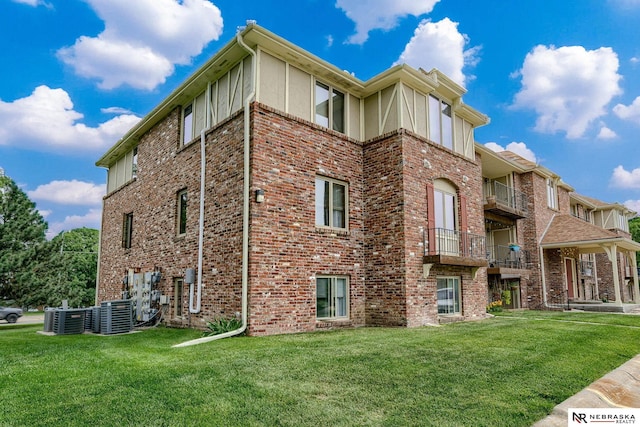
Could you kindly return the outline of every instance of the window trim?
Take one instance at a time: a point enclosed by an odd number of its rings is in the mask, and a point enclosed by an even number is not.
[[[438,316],[459,316],[463,314],[462,293],[462,289],[461,278],[458,276],[437,276],[436,279],[436,296],[437,312]],[[454,297],[453,303],[454,311],[450,312],[440,312],[439,302],[438,295],[439,288],[438,287],[441,280],[446,280],[445,287],[444,289],[448,289],[448,280],[454,280],[455,282],[454,296],[458,295],[457,296],[457,303]],[[455,311],[456,305],[458,310],[459,311]],[[449,299],[445,300],[449,302]]]
[[[429,116],[427,122],[429,126],[428,135],[430,141],[454,151],[454,146],[455,132],[454,127],[455,117],[452,103],[432,94],[429,94],[428,107],[428,114]],[[443,113],[447,107],[450,113],[449,115],[444,114],[449,119],[449,127],[444,127]],[[438,127],[437,139],[433,137],[435,136],[433,126],[437,120]],[[437,101],[438,107],[437,111],[432,111],[433,107],[435,106],[432,100]],[[437,117],[434,117],[433,113],[437,113]],[[444,141],[446,135],[447,141]],[[447,128],[447,132],[443,131]]]
[[[184,236],[186,233],[187,224],[187,220],[188,198],[187,189],[183,189],[177,192],[176,219],[176,236]]]
[[[557,185],[556,181],[551,178],[547,178],[546,181],[547,205],[550,209],[558,210],[558,194]]]
[[[348,96],[345,92],[338,90],[333,86],[319,80],[315,80],[313,91],[313,122],[319,125],[343,134],[346,134],[346,116],[347,105],[346,105]],[[327,110],[326,123],[320,123],[318,119],[318,88],[320,88],[327,91]],[[341,95],[342,103],[341,126],[338,126],[336,122],[336,108],[337,98],[335,98],[335,94]],[[324,118],[326,116],[320,116]]]
[[[183,309],[182,304],[183,306],[184,290],[184,279],[181,277],[174,279],[174,308],[173,313],[175,318],[181,318],[183,315]],[[180,292],[177,292],[179,288]]]
[[[180,136],[181,146],[185,146],[190,144],[194,138],[194,129],[195,99],[189,103],[185,105],[182,109],[181,120],[181,132]],[[188,126],[190,138],[187,141],[187,134],[186,130]],[[189,126],[187,124],[187,117],[189,117]]]
[[[133,212],[123,214],[122,243],[122,247],[127,250],[131,248],[132,244],[133,222]]]
[[[350,281],[348,276],[335,275],[317,275],[316,278],[315,292],[316,298],[316,320],[322,321],[341,320],[348,320],[350,317]],[[318,303],[318,279],[328,279],[327,299],[329,302],[328,310],[330,316],[322,317],[319,316]],[[336,300],[341,297],[335,295],[339,292],[337,292],[337,286],[338,280],[344,280],[344,315],[336,315],[337,305]],[[331,298],[335,301],[330,302]]]
[[[314,208],[314,218],[315,226],[319,228],[346,231],[349,229],[349,186],[348,182],[326,177],[327,176],[316,175],[314,182],[314,197],[315,201]],[[318,223],[318,210],[319,206],[318,202],[318,181],[329,182],[329,204],[328,208],[329,212],[329,225]],[[333,215],[335,203],[333,198],[334,194],[333,188],[334,184],[344,186],[344,204],[343,209],[344,223],[344,227],[340,227],[334,226],[334,217]],[[322,211],[324,215],[325,208],[323,199]]]

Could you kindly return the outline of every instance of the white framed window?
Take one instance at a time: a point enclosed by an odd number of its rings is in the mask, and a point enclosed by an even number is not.
[[[182,145],[186,145],[193,141],[194,138],[198,136],[203,129],[205,129],[207,120],[207,113],[206,90],[191,101],[191,102],[183,107],[182,116],[182,134],[181,141]]]
[[[453,131],[452,108],[450,104],[432,95],[429,95],[429,139],[434,142],[453,150]]]
[[[456,220],[456,208],[457,204],[456,189],[446,181],[437,179],[434,183],[434,205],[435,233],[437,249],[438,253],[455,256],[459,255],[460,249],[460,239],[458,231],[458,224]]]
[[[461,314],[461,304],[460,281],[460,277],[437,277],[437,300],[438,314],[446,315],[457,314]]]
[[[558,209],[558,201],[557,186],[555,180],[551,179],[552,178],[547,178],[546,182],[547,190],[547,197],[548,207],[552,209]]]
[[[138,167],[138,147],[133,148],[132,165],[132,178],[136,178],[137,177]]]
[[[332,129],[339,132],[344,133],[345,101],[345,95],[341,92],[330,86],[317,81],[315,87],[315,123]]]
[[[617,211],[617,226],[620,230],[628,232],[629,230],[629,226],[627,218],[622,211]]]
[[[183,314],[183,300],[184,278],[175,278],[174,281],[174,317],[181,317]]]
[[[348,318],[349,312],[349,291],[348,278],[339,276],[330,276],[320,277],[316,277],[316,319],[341,319]]]
[[[316,226],[342,229],[346,230],[348,227],[348,185],[347,183],[323,177],[316,177],[315,184],[315,220]]]
[[[187,190],[185,189],[178,192],[177,197],[177,221],[176,225],[177,229],[177,235],[180,236],[186,234],[187,218]]]

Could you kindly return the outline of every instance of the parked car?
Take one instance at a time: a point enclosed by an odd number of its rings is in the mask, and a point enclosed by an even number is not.
[[[4,307],[0,307],[0,320],[5,320],[9,323],[16,323],[19,317],[23,316],[23,311],[18,308]]]

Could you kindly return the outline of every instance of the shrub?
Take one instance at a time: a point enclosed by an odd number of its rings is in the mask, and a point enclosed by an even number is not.
[[[227,318],[223,317],[218,317],[211,321],[207,321],[207,326],[208,330],[205,332],[205,336],[209,336],[216,335],[232,331],[238,329],[242,326],[242,321],[236,317]]]
[[[491,313],[492,312],[501,312],[502,310],[502,300],[496,300],[487,305],[486,310]]]

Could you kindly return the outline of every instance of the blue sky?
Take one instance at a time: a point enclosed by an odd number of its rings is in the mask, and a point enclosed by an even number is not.
[[[510,149],[554,171],[580,193],[609,202],[620,202],[640,212],[640,30],[640,0],[486,0],[482,1],[438,0],[209,0],[0,0],[0,166],[32,199],[49,224],[50,237],[64,230],[85,226],[99,228],[102,197],[105,193],[106,171],[93,164],[123,134],[236,34],[237,28],[250,19],[312,53],[365,80],[402,61],[418,68],[438,68],[468,89],[463,101],[491,118],[490,124],[477,130],[476,140],[496,150]]]

